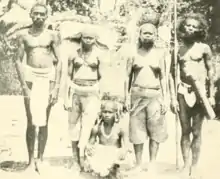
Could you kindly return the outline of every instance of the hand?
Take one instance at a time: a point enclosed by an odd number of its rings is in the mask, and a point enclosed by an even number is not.
[[[58,99],[59,92],[59,88],[54,88],[52,91],[52,92],[49,99],[49,104],[54,105],[57,103]]]
[[[72,112],[72,107],[69,106],[71,105],[65,104],[64,105],[64,110],[70,112]]]
[[[177,100],[176,99],[172,99],[171,101],[171,105],[170,108],[171,106],[171,111],[176,114],[179,112],[179,105]]]
[[[25,97],[26,98],[30,98],[30,93],[31,93],[30,89],[26,86],[24,87],[23,88],[23,93]]]
[[[128,112],[130,110],[130,106],[129,102],[126,101],[123,106],[123,111]]]
[[[165,102],[161,103],[161,114],[167,114],[165,113],[169,110],[168,109],[167,101],[163,101]]]
[[[126,156],[127,152],[128,151],[124,149],[120,149],[118,158],[120,159],[118,160],[124,160]]]
[[[214,107],[216,103],[214,97],[210,97],[209,100],[210,103],[212,107]]]
[[[90,157],[94,155],[95,151],[95,149],[94,145],[88,145],[86,148],[86,153],[89,155],[87,156],[91,156]]]

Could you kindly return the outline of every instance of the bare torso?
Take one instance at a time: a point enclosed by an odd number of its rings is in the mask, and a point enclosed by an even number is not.
[[[93,49],[93,51],[89,54],[86,56],[84,56],[80,50],[81,49],[78,49],[72,60],[73,66],[73,74],[72,79],[75,80],[83,80],[87,81],[94,80],[98,80],[99,78],[99,52],[97,49]]]
[[[205,49],[206,45],[201,43],[200,44],[196,44],[191,47],[181,46],[179,52],[180,57],[179,61],[180,67],[180,77],[181,81],[187,83],[187,84],[191,84],[191,79],[189,78],[189,74],[193,74],[193,77],[195,77],[199,80],[204,84],[207,77],[207,71],[204,58]]]
[[[102,122],[99,126],[98,131],[99,144],[105,145],[108,146],[114,146],[118,148],[121,147],[121,138],[120,134],[121,130],[118,124],[117,123],[115,124],[111,127],[105,127],[103,123]]]
[[[29,30],[28,30],[24,32],[23,38],[24,48],[26,53],[27,59],[27,65],[34,68],[51,68],[55,59],[52,48],[52,44],[54,43],[54,34],[49,30],[44,30],[40,35],[36,36],[31,35],[29,32]]]
[[[133,85],[137,85],[142,87],[151,88],[160,88],[160,78],[159,80],[161,68],[160,65],[160,60],[161,56],[159,52],[161,52],[155,49],[151,49],[148,53],[144,53],[140,51],[138,51],[134,61],[133,68]]]

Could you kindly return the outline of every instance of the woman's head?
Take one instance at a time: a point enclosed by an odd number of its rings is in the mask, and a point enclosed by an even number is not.
[[[82,31],[81,36],[81,42],[84,47],[90,47],[94,45],[96,41],[97,37],[97,35],[94,29],[86,28]]]
[[[186,40],[190,39],[188,40],[204,41],[207,36],[208,25],[204,17],[200,14],[192,14],[185,16],[180,22],[178,29],[178,37],[181,39]]]
[[[115,121],[116,119],[117,111],[118,107],[117,109],[117,104],[113,101],[107,100],[105,101],[104,101],[101,107],[101,112],[102,120],[105,122]]]
[[[143,45],[148,46],[152,46],[154,43],[156,39],[157,29],[155,25],[151,23],[147,23],[143,24],[141,27],[140,25],[139,34],[139,47],[141,47]]]

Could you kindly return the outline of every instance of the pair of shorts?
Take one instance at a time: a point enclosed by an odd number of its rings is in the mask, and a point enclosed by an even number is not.
[[[168,137],[167,128],[164,114],[161,114],[161,107],[162,103],[161,96],[159,95],[154,97],[138,96],[132,95],[131,98],[131,107],[129,127],[129,134],[130,142],[134,144],[142,144],[149,138],[159,143],[165,142],[165,141]]]

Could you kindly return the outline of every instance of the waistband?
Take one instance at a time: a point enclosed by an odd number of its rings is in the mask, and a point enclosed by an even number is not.
[[[90,80],[78,79],[74,79],[72,82],[77,85],[80,86],[93,86],[97,84],[98,82],[98,80]]]
[[[145,97],[150,98],[157,97],[161,96],[161,90],[157,88],[143,88],[135,86],[132,86],[131,91],[131,95],[134,96]]]
[[[28,81],[32,82],[36,79],[34,78],[44,78],[50,80],[55,80],[55,69],[53,67],[47,68],[35,68],[28,65],[26,65],[24,66],[25,80]]]
[[[95,95],[99,95],[100,92],[99,87],[99,83],[97,83],[92,86],[81,86],[76,84],[72,82],[70,84],[69,82],[70,92],[72,94],[82,95],[84,96]]]
[[[137,84],[133,84],[132,87],[141,89],[145,90],[149,90],[147,89],[152,90],[160,90],[160,86],[142,86]]]

